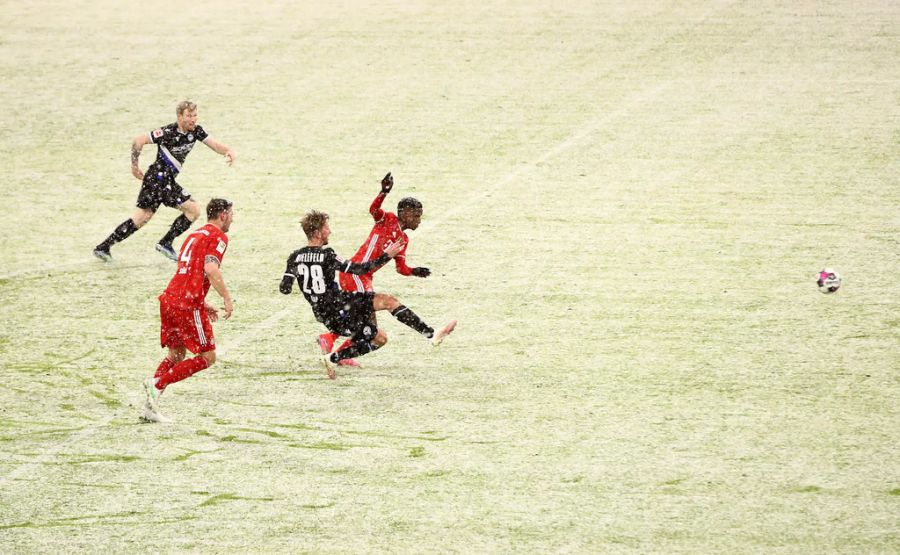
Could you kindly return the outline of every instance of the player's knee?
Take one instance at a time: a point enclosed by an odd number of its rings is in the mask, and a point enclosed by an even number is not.
[[[195,201],[191,199],[184,203],[182,207],[184,211],[186,217],[193,222],[199,217],[200,213],[200,207]]]
[[[378,293],[376,296],[378,303],[377,309],[385,309],[391,311],[395,309],[400,306],[399,300],[395,297],[391,295],[382,293]]]
[[[154,214],[152,210],[138,209],[131,218],[133,222],[138,229],[142,227],[147,223],[148,223]]]
[[[387,343],[388,339],[386,332],[382,329],[378,329],[378,330],[375,336],[372,340],[372,343],[377,346],[380,347],[384,346]]]

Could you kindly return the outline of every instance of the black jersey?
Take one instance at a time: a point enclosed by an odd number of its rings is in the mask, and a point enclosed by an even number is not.
[[[181,167],[189,153],[193,148],[196,141],[203,141],[208,138],[207,132],[199,125],[195,126],[194,130],[186,133],[179,131],[177,123],[172,123],[149,133],[150,140],[159,147],[155,164],[158,170],[168,169],[176,174],[181,171]]]
[[[301,292],[309,303],[317,319],[323,322],[332,318],[339,312],[342,302],[339,295],[341,291],[335,279],[338,272],[362,275],[367,273],[387,262],[390,258],[385,254],[364,264],[341,259],[331,248],[315,246],[307,246],[292,252],[287,261],[287,267],[281,282],[280,291],[288,295],[292,290],[294,279],[296,279]]]

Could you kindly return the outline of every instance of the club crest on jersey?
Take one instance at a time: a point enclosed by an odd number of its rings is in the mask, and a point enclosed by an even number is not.
[[[187,138],[189,142],[194,140],[194,138],[193,134],[188,134]]]

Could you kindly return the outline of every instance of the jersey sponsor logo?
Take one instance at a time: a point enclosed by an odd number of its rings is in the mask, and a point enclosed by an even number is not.
[[[224,241],[220,240],[219,241],[216,249],[220,254],[224,254],[226,249],[227,245]]]

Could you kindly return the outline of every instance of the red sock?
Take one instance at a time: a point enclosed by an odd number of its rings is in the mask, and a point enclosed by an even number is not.
[[[208,367],[206,359],[201,356],[198,356],[193,358],[185,360],[177,364],[167,372],[160,376],[157,382],[156,387],[161,390],[171,384],[179,382]]]
[[[165,357],[158,367],[154,375],[154,378],[158,378],[169,371],[176,364],[172,360],[167,357]]]
[[[347,339],[340,346],[337,350],[339,351],[345,349],[349,347],[354,343],[351,339]]]
[[[340,336],[339,334],[333,333],[328,333],[329,339],[331,343],[334,343]]]

